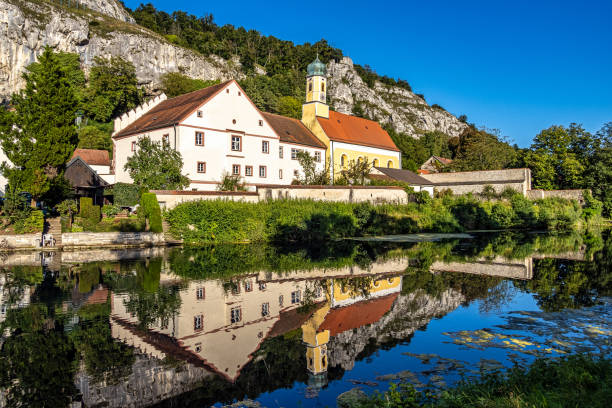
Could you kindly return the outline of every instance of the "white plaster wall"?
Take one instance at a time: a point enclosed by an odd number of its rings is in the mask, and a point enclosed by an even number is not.
[[[183,173],[189,177],[192,182],[189,187],[190,190],[213,191],[225,172],[230,173],[234,164],[240,165],[240,174],[246,184],[290,184],[293,178],[293,171],[300,168],[296,161],[291,161],[289,144],[284,144],[284,159],[279,159],[279,138],[269,124],[236,83],[232,82],[208,102],[193,112],[176,127],[176,148],[181,154],[184,162]],[[144,135],[159,142],[164,134],[169,134],[170,145],[174,146],[174,128],[170,127],[115,140],[115,166],[116,182],[131,182],[129,175],[122,169],[131,155],[131,143]],[[231,151],[231,135],[242,136],[242,151]],[[204,146],[195,146],[195,132],[204,132]],[[197,173],[197,162],[206,162],[206,173]],[[262,141],[269,142],[269,153],[262,153]],[[253,176],[245,176],[245,166],[253,166]],[[266,166],[266,177],[259,177],[259,166]],[[300,146],[313,154],[316,149]],[[283,179],[279,178],[279,169],[283,169]],[[201,111],[201,117],[198,117],[197,111]]]
[[[303,177],[303,172],[298,160],[291,159],[291,149],[295,149],[304,150],[314,157],[316,151],[319,151],[321,155],[321,162],[317,163],[316,167],[317,173],[325,169],[325,149],[310,147],[288,143],[282,142],[280,144],[283,148],[283,159],[279,158],[278,148],[274,157],[278,162],[278,166],[283,172],[283,180],[278,184],[291,184],[291,182],[295,177],[294,173],[297,169],[300,177]]]
[[[92,164],[88,165],[98,174],[100,175],[103,174],[109,174],[110,172],[110,166],[100,165],[90,165]]]

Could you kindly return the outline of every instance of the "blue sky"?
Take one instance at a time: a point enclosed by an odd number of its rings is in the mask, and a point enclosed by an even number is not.
[[[522,147],[527,146],[539,131],[555,124],[582,123],[587,130],[596,131],[605,122],[612,121],[612,0],[541,1],[469,1],[360,1],[298,2],[269,0],[262,2],[196,2],[185,0],[152,0],[156,8],[169,12],[180,9],[199,16],[212,13],[217,24],[233,24],[297,43],[314,42],[324,37],[332,45],[339,48],[356,63],[369,65],[379,73],[408,80],[415,92],[424,94],[429,104],[438,103],[455,115],[466,114],[470,122],[496,129]],[[125,5],[135,9],[142,1],[126,0]]]

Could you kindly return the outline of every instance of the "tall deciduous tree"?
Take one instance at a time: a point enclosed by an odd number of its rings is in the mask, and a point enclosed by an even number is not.
[[[583,187],[583,176],[585,169],[584,161],[579,160],[581,154],[587,154],[585,146],[572,151],[572,146],[579,146],[591,136],[577,125],[573,124],[568,128],[561,126],[553,126],[540,132],[534,139],[530,151],[525,154],[524,161],[526,166],[532,169],[534,178],[534,187],[545,189],[570,189]]]
[[[107,122],[113,118],[118,116],[137,106],[142,101],[143,95],[143,91],[139,88],[134,65],[120,57],[114,56],[109,59],[98,57],[94,58],[95,65],[91,70],[89,80],[89,86],[86,92],[85,99],[85,106],[88,116],[100,122]]]
[[[2,164],[2,172],[13,187],[30,192],[35,200],[52,196],[65,188],[65,180],[63,176],[65,165],[75,149],[78,139],[74,123],[78,103],[68,78],[55,53],[47,46],[39,59],[37,68],[31,72],[25,73],[26,87],[21,93],[13,95],[12,102],[13,111],[0,111],[0,138],[4,152],[10,161]]]
[[[189,179],[181,173],[183,164],[182,158],[180,153],[172,148],[169,143],[165,141],[159,142],[153,142],[149,137],[141,137],[137,143],[137,150],[128,160],[124,167],[129,173],[135,184],[153,190],[176,190],[186,188],[189,184]]]
[[[499,136],[483,129],[478,129],[469,126],[460,137],[453,162],[450,168],[460,171],[485,170],[494,170],[506,168],[514,161],[516,154],[515,150]]]

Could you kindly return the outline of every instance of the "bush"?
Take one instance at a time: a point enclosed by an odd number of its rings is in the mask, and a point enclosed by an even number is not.
[[[155,194],[153,193],[143,193],[140,200],[140,206],[138,212],[139,217],[142,217],[149,220],[149,230],[152,232],[159,233],[163,232],[162,219],[161,214],[161,210]]]
[[[240,176],[236,175],[231,175],[226,173],[222,175],[222,179],[217,186],[217,191],[245,191],[246,189],[242,181]]]
[[[117,215],[121,210],[120,206],[114,205],[104,205],[101,210],[103,214],[107,217],[113,217]]]
[[[491,200],[499,197],[495,189],[492,185],[488,184],[484,186],[482,190],[479,194],[480,196],[489,200]]]
[[[132,184],[124,183],[116,183],[113,187],[105,192],[105,193],[113,196],[113,200],[114,204],[120,207],[132,207],[139,203],[139,200],[142,192],[140,187],[136,185]]]
[[[62,217],[63,216],[67,216],[71,214],[73,214],[73,215],[77,213],[77,206],[75,200],[71,199],[68,199],[63,201],[56,205],[56,209]]]
[[[94,205],[91,198],[87,197],[80,197],[80,210],[79,214],[81,218],[85,221],[89,223],[94,224],[98,223],[101,219],[100,206]]]
[[[28,216],[20,219],[15,222],[14,227],[15,232],[19,234],[31,233],[42,232],[44,225],[44,216],[42,211],[37,210],[35,211],[31,211]]]

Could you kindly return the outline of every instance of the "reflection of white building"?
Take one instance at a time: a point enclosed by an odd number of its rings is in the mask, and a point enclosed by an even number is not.
[[[33,289],[28,286],[20,287],[22,288],[14,288],[15,290],[21,292],[19,293],[15,292],[11,294],[7,285],[8,281],[6,273],[0,274],[0,324],[6,319],[6,315],[9,309],[16,308],[22,308],[27,306],[30,304],[31,296]],[[16,298],[10,298],[16,296]]]
[[[111,294],[112,317],[111,322],[113,336],[135,347],[152,356],[162,359],[168,355],[199,365],[207,367],[231,381],[235,380],[264,340],[301,327],[313,316],[313,312],[334,310],[353,303],[368,302],[373,298],[386,296],[392,293],[396,296],[401,288],[401,278],[392,276],[370,281],[365,289],[368,294],[358,293],[341,283],[346,279],[304,278],[299,271],[296,275],[265,274],[267,279],[259,279],[260,275],[243,276],[229,283],[218,280],[191,281],[181,293],[181,306],[176,316],[163,327],[159,324],[146,331],[137,329],[137,318],[129,314],[124,305],[130,294]],[[313,305],[305,313],[298,308],[305,303]],[[325,271],[319,271],[319,276],[325,275]],[[308,276],[314,271],[305,271]]]

